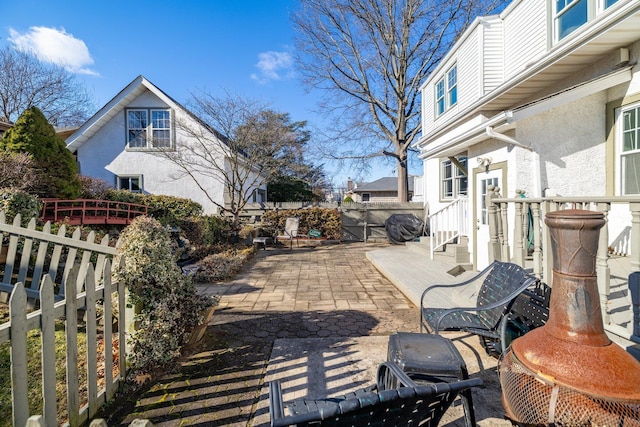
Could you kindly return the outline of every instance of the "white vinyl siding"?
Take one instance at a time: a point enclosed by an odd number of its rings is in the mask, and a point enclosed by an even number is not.
[[[481,53],[477,48],[478,34],[478,29],[477,27],[461,45],[456,54],[458,81],[458,98],[457,111],[463,110],[468,106],[476,101],[481,95],[481,82],[478,77],[481,77],[480,61],[479,61]]]
[[[483,88],[480,97],[492,91],[504,82],[504,66],[503,43],[503,25],[500,19],[495,18],[490,20],[488,18],[486,24],[483,28],[483,34],[480,48],[484,51],[483,57],[481,58],[482,62],[483,75],[482,82]]]
[[[546,53],[548,45],[547,28],[547,0],[526,0],[519,3],[504,19],[504,51],[505,65],[504,77],[506,81],[515,74],[521,71],[528,65]]]

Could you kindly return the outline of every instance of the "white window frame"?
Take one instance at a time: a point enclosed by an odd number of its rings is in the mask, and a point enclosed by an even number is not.
[[[552,4],[553,17],[554,39],[558,43],[576,30],[596,17],[620,0],[550,0]],[[578,6],[582,1],[586,8],[586,17],[584,21],[569,31],[561,35],[561,19],[569,14],[572,10],[577,11],[573,8]],[[565,4],[560,11],[557,10],[558,4],[561,1]]]
[[[435,115],[437,118],[449,110],[449,109],[457,104],[458,97],[457,70],[457,63],[451,66],[447,71],[434,85],[435,109]]]
[[[143,193],[143,179],[142,175],[117,175],[116,178],[116,188],[119,190],[126,190],[135,193]],[[132,188],[132,180],[137,180],[138,184],[137,189]],[[122,186],[122,180],[128,180],[127,189]]]
[[[126,136],[126,146],[127,150],[149,150],[173,148],[173,114],[171,109],[165,108],[129,108],[125,110]],[[143,123],[144,127],[131,127],[130,114],[134,112],[143,113],[144,118]],[[168,133],[169,141],[162,144],[157,143],[155,137],[159,132]],[[170,114],[168,118],[161,118],[159,122],[153,115],[158,112]],[[143,136],[139,139],[131,133],[137,131]],[[145,143],[139,143],[131,146],[131,141],[142,141]],[[168,126],[156,126],[160,123]],[[162,141],[166,141],[165,137]]]
[[[640,102],[636,102],[616,109],[615,115],[616,119],[616,144],[617,148],[616,169],[616,194],[621,195],[635,195],[640,194],[640,174],[636,179],[638,182],[638,193],[626,193],[626,183],[627,177],[625,172],[627,159],[633,156],[640,156]],[[625,113],[635,109],[635,126],[631,129],[625,130]],[[633,135],[635,142],[635,148],[630,150],[625,150],[625,135]]]
[[[468,195],[468,178],[450,159],[442,159],[440,163],[440,200],[454,200],[459,197]],[[468,160],[467,156],[461,156],[457,159],[462,163],[467,164]],[[448,194],[446,183],[450,183],[451,190],[451,194]],[[451,171],[451,176],[445,176],[446,170],[449,167]]]

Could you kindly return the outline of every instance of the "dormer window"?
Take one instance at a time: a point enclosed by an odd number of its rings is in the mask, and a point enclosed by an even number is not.
[[[556,40],[559,41],[570,34],[578,28],[617,2],[619,0],[554,0],[554,17]]]
[[[169,148],[172,146],[171,113],[169,109],[129,109],[126,111],[127,123],[127,148],[134,149]]]
[[[453,65],[447,72],[435,85],[436,116],[439,116],[457,103],[457,65]]]

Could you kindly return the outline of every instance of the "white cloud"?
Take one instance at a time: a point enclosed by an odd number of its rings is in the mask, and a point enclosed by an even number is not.
[[[88,67],[94,63],[94,62],[84,41],[76,38],[71,34],[67,33],[63,28],[59,29],[44,27],[34,27],[30,28],[28,32],[20,33],[12,28],[9,29],[10,36],[9,39],[18,50],[32,53],[41,60],[62,66],[71,72],[80,74],[97,75],[99,74]]]
[[[258,56],[258,61],[256,65],[260,73],[252,73],[251,78],[261,84],[265,84],[273,80],[281,80],[291,78],[294,76],[293,67],[293,57],[288,52],[280,52],[271,51],[267,52],[261,53]]]

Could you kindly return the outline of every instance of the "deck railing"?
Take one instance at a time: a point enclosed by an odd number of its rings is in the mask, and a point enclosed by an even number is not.
[[[596,261],[596,271],[604,324],[606,330],[627,340],[640,344],[640,285],[638,281],[630,278],[632,272],[640,272],[640,197],[623,196],[619,197],[558,197],[536,198],[501,198],[491,195],[487,201],[488,212],[493,218],[490,222],[490,242],[496,242],[496,247],[500,250],[490,251],[490,262],[496,259],[514,262],[523,266],[530,262],[533,273],[547,283],[551,284],[553,279],[553,260],[551,256],[544,256],[551,253],[550,236],[543,220],[548,212],[564,209],[587,209],[600,212],[604,215],[605,225],[601,230]],[[612,278],[610,262],[613,256],[624,257],[624,273]],[[612,280],[616,281],[616,290],[612,293]],[[511,241],[507,237],[509,229],[513,237]],[[509,214],[509,207],[513,208],[513,214]],[[622,305],[616,299],[625,301]],[[615,210],[615,218],[611,217]],[[614,226],[616,231],[612,236]]]
[[[82,199],[65,200],[55,199],[43,199],[42,220],[56,222],[65,222],[72,225],[85,224],[121,224],[128,225],[137,216],[148,214],[148,206],[137,204],[106,200]]]
[[[432,261],[434,258],[434,252],[462,236],[468,235],[468,223],[467,219],[468,205],[468,198],[459,198],[444,207],[438,211],[428,216],[430,235],[430,254]]]

